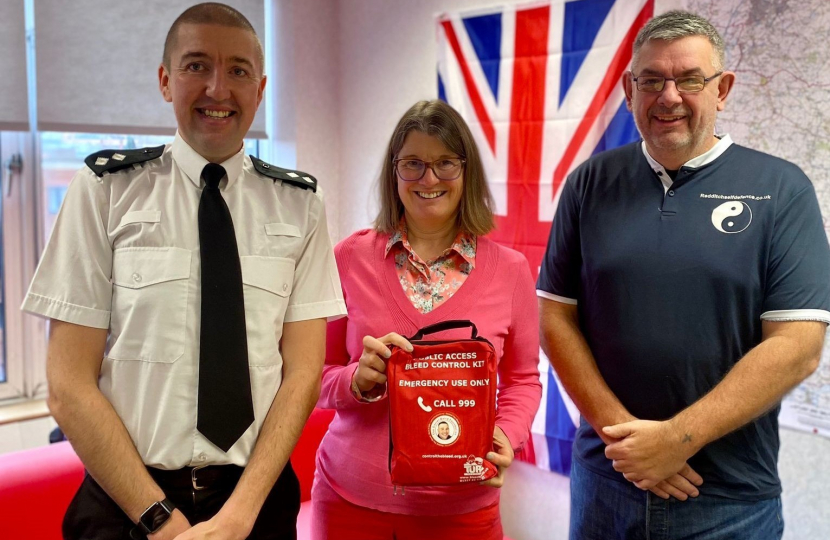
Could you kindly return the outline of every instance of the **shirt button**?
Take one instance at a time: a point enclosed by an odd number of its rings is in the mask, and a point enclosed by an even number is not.
[[[142,278],[140,274],[138,273],[134,273],[133,272],[132,277],[135,282],[141,282]]]
[[[663,176],[663,172],[659,171],[657,171],[658,176]]]
[[[675,194],[676,193],[672,190],[669,190],[668,192],[668,196],[673,197]]]
[[[282,291],[287,291],[288,286],[287,283],[284,283],[282,289],[284,290]]]
[[[202,453],[198,455],[198,460],[202,462],[206,461],[207,457],[206,454]]]

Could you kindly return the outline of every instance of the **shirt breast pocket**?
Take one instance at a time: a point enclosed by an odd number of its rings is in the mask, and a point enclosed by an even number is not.
[[[128,212],[122,216],[119,225],[119,229],[130,225],[144,223],[159,223],[161,219],[161,211],[151,211],[136,211]]]
[[[124,214],[121,218],[115,232],[114,246],[163,246],[161,220],[161,211],[155,210],[143,210],[141,211],[131,211]]]
[[[282,326],[292,290],[295,264],[294,260],[280,257],[250,256],[241,256],[240,260],[241,264],[248,343],[249,364],[253,366],[272,365],[276,363],[278,358],[278,337],[281,333]]]
[[[111,327],[112,341],[108,356],[111,360],[173,363],[183,355],[185,346],[191,255],[190,251],[182,248],[167,247],[163,248],[122,248],[114,250],[112,277],[113,286]]]
[[[279,236],[297,238],[301,237],[300,229],[294,225],[286,223],[269,223],[265,225],[266,235],[271,236]]]

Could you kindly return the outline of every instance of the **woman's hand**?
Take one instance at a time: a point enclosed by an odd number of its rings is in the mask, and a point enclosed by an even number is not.
[[[368,335],[363,338],[364,350],[359,360],[359,364],[354,376],[354,381],[361,393],[367,392],[379,384],[385,384],[387,380],[385,360],[391,356],[391,352],[387,345],[395,345],[407,351],[412,351],[413,347],[406,339],[396,333],[390,333],[382,337],[376,338]]]
[[[488,453],[486,459],[498,467],[498,475],[482,483],[484,485],[499,488],[503,486],[505,472],[512,462],[515,455],[509,440],[502,430],[497,425],[494,430],[493,441],[494,451]]]

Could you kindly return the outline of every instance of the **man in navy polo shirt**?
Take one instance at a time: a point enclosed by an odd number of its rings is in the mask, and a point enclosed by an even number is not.
[[[572,172],[562,192],[538,282],[543,347],[583,418],[575,439],[572,475],[571,539],[780,539],[783,533],[777,460],[779,444],[777,417],[781,397],[816,369],[830,315],[830,252],[813,186],[797,165],[740,146],[714,132],[716,113],[723,110],[736,75],[724,69],[724,41],[707,20],[676,10],[655,18],[642,29],[635,42],[632,69],[622,79],[628,104],[644,141],[599,154]]]

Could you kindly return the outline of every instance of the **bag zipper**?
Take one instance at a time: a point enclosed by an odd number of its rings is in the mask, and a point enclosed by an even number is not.
[[[425,345],[444,344],[464,342],[484,342],[488,344],[495,349],[490,341],[485,338],[479,336],[475,338],[456,340],[411,340],[410,343],[420,345]]]

